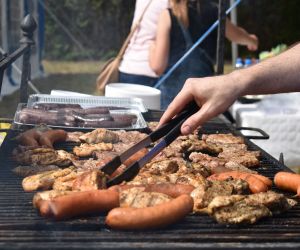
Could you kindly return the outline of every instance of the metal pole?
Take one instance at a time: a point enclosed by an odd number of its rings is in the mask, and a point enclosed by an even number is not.
[[[30,73],[31,68],[30,59],[31,50],[31,46],[35,45],[33,38],[33,33],[37,26],[37,25],[34,19],[31,15],[27,15],[23,20],[21,24],[21,28],[23,32],[23,37],[20,42],[22,44],[27,45],[27,49],[24,54],[23,56],[22,65],[21,86],[20,87],[20,102],[25,103],[27,102],[28,96],[28,82],[30,79],[31,71]]]
[[[238,56],[238,47],[236,43],[232,42],[231,44],[232,50],[232,64],[233,68],[235,67],[235,63]],[[232,10],[231,15],[231,22],[235,25],[237,25],[237,10],[236,8]],[[231,6],[234,2],[234,0],[230,0],[230,4]]]
[[[217,48],[217,54],[216,58],[217,58],[216,62],[217,66],[216,73],[218,75],[223,74],[224,70],[224,52],[225,38],[226,18],[226,12],[225,0],[219,0],[219,5],[218,18],[219,22],[218,29]]]

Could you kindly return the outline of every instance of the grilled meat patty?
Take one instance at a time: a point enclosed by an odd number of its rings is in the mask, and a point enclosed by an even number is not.
[[[130,207],[139,208],[155,206],[171,200],[171,199],[172,198],[167,195],[161,193],[151,192],[143,192],[144,188],[135,187],[121,192],[120,195],[120,206],[123,207]]]
[[[274,214],[279,213],[291,208],[295,203],[286,198],[281,194],[276,193],[272,191],[262,193],[247,195],[218,196],[213,199],[208,206],[207,210],[208,214],[209,214],[217,220],[217,222],[224,224],[252,224],[256,222],[262,218],[271,216]]]

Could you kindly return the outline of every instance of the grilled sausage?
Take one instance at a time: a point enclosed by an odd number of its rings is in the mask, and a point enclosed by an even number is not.
[[[50,130],[45,132],[39,137],[38,141],[41,146],[46,146],[50,148],[53,148],[53,144],[57,142],[61,142],[66,141],[67,137],[67,132],[63,130],[59,129],[55,129],[57,130]]]
[[[79,110],[76,110],[76,114],[82,115],[95,114],[109,114],[109,108],[107,107],[90,107],[92,108],[87,108]]]
[[[67,108],[72,109],[82,109],[82,107],[78,104],[71,104],[55,103],[35,103],[33,106],[34,109],[47,110],[54,110]]]
[[[19,117],[19,121],[26,124],[44,124],[55,125],[74,126],[75,124],[75,118],[71,115],[64,115],[60,114],[57,112],[38,110],[40,109],[25,108],[20,112]]]
[[[274,180],[274,182],[277,188],[278,187],[280,189],[289,191],[296,192],[298,197],[300,197],[300,176],[299,174],[284,172],[279,172],[275,175]]]
[[[192,211],[193,207],[193,199],[188,195],[182,195],[177,198],[165,203],[151,207],[141,208],[116,208],[110,211],[107,216],[105,223],[109,226],[114,229],[137,230],[143,229],[160,228],[165,227],[182,219]]]
[[[118,192],[120,192],[129,189],[139,187],[144,188],[142,192],[153,192],[162,193],[167,195],[173,198],[177,198],[179,196],[184,194],[188,194],[189,195],[195,188],[194,186],[190,185],[181,184],[165,183],[157,183],[159,184],[133,185],[116,185],[109,188],[110,190],[114,190]]]
[[[92,191],[77,192],[55,198],[49,201],[42,201],[40,204],[40,212],[42,216],[47,217],[52,217],[57,220],[61,220],[66,219],[77,216],[89,214],[94,213],[99,213],[108,211],[114,208],[119,206],[119,195],[117,192],[110,190],[94,190]]]

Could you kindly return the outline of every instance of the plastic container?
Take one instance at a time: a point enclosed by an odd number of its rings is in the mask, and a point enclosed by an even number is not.
[[[155,88],[154,88],[147,86],[138,84],[118,83],[113,83],[106,85],[105,92],[105,96],[108,97],[121,97],[138,98],[142,99],[142,100],[144,104],[147,109],[158,110],[160,110],[160,105],[161,107],[160,101],[161,91]]]
[[[249,58],[247,58],[245,59],[244,68],[246,68],[252,65],[252,60]]]
[[[240,69],[244,67],[244,66],[242,58],[237,58],[236,61],[235,65],[235,69]]]

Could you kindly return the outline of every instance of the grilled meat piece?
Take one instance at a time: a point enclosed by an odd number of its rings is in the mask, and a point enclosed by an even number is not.
[[[128,183],[128,184],[137,185],[154,184],[161,183],[170,182],[170,180],[169,176],[165,175],[161,176],[162,175],[153,175],[146,172],[145,172],[137,175],[134,179],[129,182]]]
[[[95,144],[103,142],[104,143],[116,143],[120,141],[120,139],[117,133],[103,128],[98,128],[100,129],[96,129],[91,132],[85,134],[79,137],[79,139],[83,142],[85,142],[91,144]]]
[[[19,166],[11,170],[15,173],[15,174],[22,177],[26,177],[28,176],[37,174],[42,173],[48,171],[57,170],[61,169],[58,166],[54,165],[48,165],[46,166]]]
[[[30,176],[27,177],[23,179],[22,184],[24,191],[28,191],[45,190],[51,189],[54,183],[55,179],[65,176],[69,174],[73,171],[74,171],[74,167],[70,167],[65,169],[59,170],[48,171],[43,173]]]
[[[60,166],[65,167],[63,166],[68,166],[74,161],[78,159],[77,157],[70,153],[63,150],[56,150],[58,156],[57,161],[53,164]]]
[[[73,183],[72,190],[75,191],[86,191],[102,189],[106,188],[106,185],[107,177],[102,171],[98,170],[91,170],[93,171],[88,171],[83,173],[76,177],[75,181]]]
[[[129,148],[135,144],[131,142],[130,141],[127,145],[127,143],[119,142],[120,143],[113,144],[113,151],[117,152],[119,154],[125,151]]]
[[[276,193],[272,191],[257,194],[245,195],[219,196],[213,199],[209,205],[208,204],[207,212],[216,219],[219,223],[232,224],[239,224],[241,223],[252,224],[264,217],[272,216],[272,214],[277,214],[287,210],[291,208],[296,203],[280,194]]]
[[[226,163],[225,166],[227,168],[230,170],[235,171],[237,171],[256,174],[259,172],[250,169],[239,163],[232,161],[230,161]]]
[[[92,155],[93,157],[99,161],[104,161],[102,162],[106,163],[113,159],[114,157],[118,155],[118,153],[113,151],[94,151]]]
[[[223,144],[219,146],[222,148],[222,152],[229,152],[233,153],[243,151],[247,151],[247,145],[245,144]],[[257,150],[256,152],[258,152]]]
[[[144,188],[138,188],[133,188],[125,190],[120,193],[120,206],[123,207],[130,207],[139,208],[155,206],[171,200],[171,199],[172,198],[167,195],[161,193],[153,192],[143,192]]]
[[[117,154],[116,152],[108,151],[94,151],[92,154],[95,159],[91,158],[84,160],[73,161],[73,165],[79,169],[84,171],[86,170],[90,170],[99,169],[114,158]]]
[[[207,180],[202,176],[203,175],[197,174],[188,173],[190,174],[181,175],[180,173],[177,173],[173,174],[169,174],[168,176],[169,178],[171,183],[178,184],[188,184],[193,186],[196,187],[206,184]]]
[[[64,176],[59,177],[55,179],[53,184],[52,189],[58,191],[72,191],[73,184],[76,179],[76,177],[80,175],[82,173],[75,170]]]
[[[199,174],[203,176],[203,177],[207,177],[211,175],[211,170],[206,167],[198,163],[195,163],[191,162],[193,163],[188,163],[184,166],[181,166],[178,172],[176,173],[181,174],[189,174],[187,173],[194,174]]]
[[[214,198],[208,207],[209,214],[216,219],[217,222],[223,224],[252,224],[256,222],[262,218],[272,216],[271,211],[267,207],[262,204],[258,203],[249,203],[245,201],[245,196],[241,195],[234,195],[230,196],[218,196]]]
[[[189,158],[192,162],[200,164],[205,167],[209,169],[212,173],[214,169],[218,167],[224,167],[226,162],[225,160],[217,157],[213,157],[199,152],[194,152],[190,154]]]
[[[235,194],[248,194],[249,192],[248,184],[246,181],[240,180],[233,180],[227,179],[229,180],[221,181],[211,181],[213,182],[208,181],[202,185],[198,186],[191,194],[191,196],[194,200],[194,211],[197,212],[201,212],[203,208],[207,207],[214,198],[218,196],[225,196]]]
[[[208,143],[202,140],[196,139],[198,140],[186,140],[181,143],[181,147],[183,152],[198,152],[210,154],[217,154],[221,152],[222,152],[222,148],[216,145]]]
[[[75,146],[73,149],[73,153],[78,156],[81,157],[87,157],[91,156],[94,151],[111,151],[113,150],[113,146],[112,143],[103,143],[91,144],[83,143],[79,146]]]
[[[202,140],[203,140],[207,143],[218,145],[220,146],[224,144],[244,144],[244,139],[241,137],[240,136],[236,136],[230,133],[226,134],[203,134],[202,136]]]
[[[90,170],[99,169],[106,164],[106,162],[101,160],[95,160],[91,158],[90,158],[86,160],[78,160],[73,162],[73,164],[78,170],[79,171],[85,171]]]
[[[255,167],[259,166],[260,163],[258,157],[258,151],[240,151],[234,152],[227,151],[220,153],[218,156],[218,158],[222,159],[228,162],[229,161],[235,162],[243,165],[246,167]]]
[[[157,161],[153,161],[149,163],[139,171],[142,173],[144,172],[148,172],[149,174],[158,175],[162,175],[170,173],[174,173],[178,171],[179,167],[178,162],[175,160],[170,159],[172,160],[166,159],[168,160]]]
[[[40,147],[42,148],[36,148],[25,151],[18,153],[19,152],[15,151],[13,156],[16,161],[21,164],[28,165],[38,166],[55,165],[63,167],[64,166],[69,166],[71,163],[73,159],[75,159],[73,155],[63,150],[53,150],[55,149]]]
[[[245,198],[245,200],[248,204],[255,203],[260,203],[266,206],[272,213],[273,214],[280,214],[280,213],[289,209],[296,204],[294,200],[288,199],[282,194],[277,193],[272,191],[267,191],[269,192],[264,192],[250,195]]]
[[[75,132],[67,132],[67,135],[66,142],[74,142],[79,143],[81,142],[79,138],[81,138],[79,137],[85,134],[82,132],[77,131]]]
[[[134,144],[145,138],[147,135],[147,134],[136,131],[131,131],[119,130],[114,132],[117,133],[119,137],[120,141],[126,144],[134,143],[132,144]]]
[[[73,191],[65,191],[51,190],[47,190],[49,191],[44,191],[36,193],[33,197],[33,205],[35,208],[39,208],[41,200],[42,201],[44,201],[51,200],[57,197],[69,194]]]

